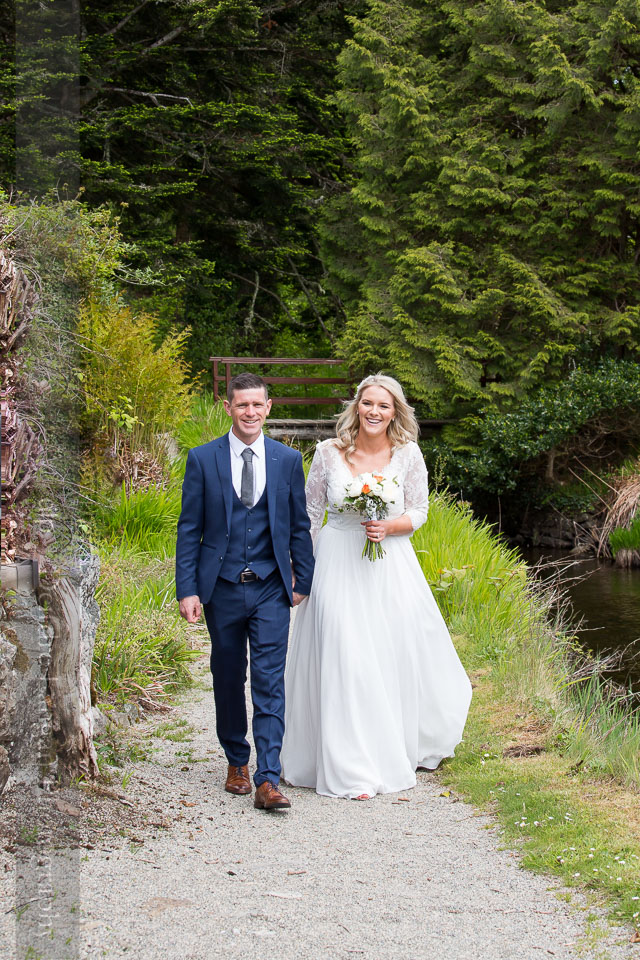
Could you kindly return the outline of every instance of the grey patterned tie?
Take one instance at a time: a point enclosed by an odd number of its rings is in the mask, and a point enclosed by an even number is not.
[[[242,451],[243,465],[241,480],[241,501],[245,507],[250,508],[253,506],[254,496],[254,472],[252,460],[255,453],[248,447]]]

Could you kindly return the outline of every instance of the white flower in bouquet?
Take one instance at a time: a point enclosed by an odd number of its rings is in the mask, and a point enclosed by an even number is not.
[[[383,477],[376,485],[375,492],[387,504],[395,502],[395,498],[397,494],[398,485],[396,480]]]
[[[364,475],[359,475],[351,480],[346,489],[347,496],[356,498],[361,495],[363,491],[363,487],[366,483]]]

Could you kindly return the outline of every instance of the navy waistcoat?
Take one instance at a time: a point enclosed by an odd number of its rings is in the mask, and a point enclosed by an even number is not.
[[[253,571],[262,579],[275,570],[277,565],[274,553],[269,521],[266,487],[260,500],[250,509],[244,506],[234,490],[232,498],[232,514],[228,548],[219,575],[224,579],[239,583],[241,571],[247,568]]]

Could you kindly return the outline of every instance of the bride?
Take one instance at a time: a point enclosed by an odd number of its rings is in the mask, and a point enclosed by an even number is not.
[[[320,795],[361,799],[414,787],[417,767],[435,768],[460,742],[471,697],[471,687],[411,545],[410,536],[427,519],[428,499],[427,471],[417,443],[418,424],[398,382],[379,374],[365,378],[337,423],[337,438],[319,442],[308,477],[306,493],[315,553],[315,572],[310,596],[298,607],[287,662],[285,732],[281,758],[284,778],[288,784],[315,788]],[[351,479],[364,472],[381,474],[399,485],[386,519],[365,521],[344,502]],[[372,563],[362,555],[365,536],[375,543],[384,543],[385,556]],[[327,506],[327,524],[322,526]]]

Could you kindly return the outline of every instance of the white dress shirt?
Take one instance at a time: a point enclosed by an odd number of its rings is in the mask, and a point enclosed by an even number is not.
[[[254,452],[253,462],[254,485],[253,506],[257,503],[263,494],[266,484],[266,469],[264,435],[262,431],[251,445],[247,445],[235,435],[231,428],[229,436],[232,483],[237,496],[241,499],[241,483],[243,464],[242,453],[248,447]]]

